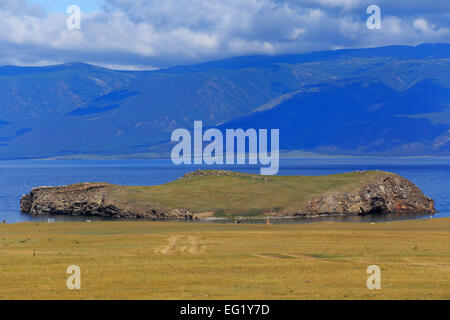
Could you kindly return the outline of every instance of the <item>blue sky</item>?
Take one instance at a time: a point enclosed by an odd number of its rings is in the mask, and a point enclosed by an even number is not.
[[[314,51],[394,45],[416,45],[424,43],[450,42],[450,1],[436,0],[233,0],[0,0],[0,65],[43,65],[73,62],[83,62],[117,68],[134,69],[147,69],[199,62],[236,56],[262,54],[268,55],[305,53]],[[366,22],[368,5],[377,4],[381,10],[381,30],[368,30]],[[74,4],[80,6],[82,12],[81,29],[73,30],[67,28],[67,7]]]
[[[101,10],[103,0],[29,0],[30,3],[40,5],[48,12],[54,12],[65,13],[69,5],[77,5],[81,8],[82,12],[89,13],[97,10]]]

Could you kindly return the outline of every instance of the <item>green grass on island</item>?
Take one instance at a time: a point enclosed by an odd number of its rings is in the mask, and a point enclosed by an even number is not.
[[[373,224],[327,223],[313,223],[301,225],[251,225],[157,222],[38,223],[0,224],[0,299],[303,299],[450,299],[450,218],[420,220]],[[76,265],[81,268],[81,290],[67,290],[67,266]],[[366,283],[369,276],[366,271],[371,264],[381,267],[381,290],[368,290]]]
[[[280,211],[297,212],[308,204],[312,197],[321,195],[328,191],[346,191],[350,192],[358,189],[381,171],[374,171],[356,172],[323,176],[264,176],[225,171],[208,171],[209,175],[202,175],[179,179],[163,185],[139,187],[126,187],[127,192],[117,192],[115,197],[126,203],[139,203],[155,207],[172,208],[188,208],[195,213],[204,212],[214,212],[216,216],[257,216],[265,214],[276,213]]]

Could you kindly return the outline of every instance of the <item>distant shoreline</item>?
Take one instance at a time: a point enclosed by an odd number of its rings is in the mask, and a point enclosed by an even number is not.
[[[134,222],[138,223],[143,222],[154,223],[193,223],[202,225],[219,224],[235,224],[235,221],[239,221],[243,224],[265,225],[267,220],[272,221],[276,221],[275,225],[292,225],[313,223],[318,224],[343,223],[352,224],[372,224],[395,223],[418,220],[441,219],[441,220],[450,219],[449,217],[441,217],[428,214],[413,213],[402,215],[382,215],[378,216],[379,220],[368,220],[375,216],[357,216],[335,215],[310,216],[306,217],[273,216],[269,217],[262,216],[248,217],[243,216],[239,217],[225,218],[217,217],[191,220],[175,219],[158,219],[142,218],[138,219],[132,218],[107,218],[95,216],[72,216],[58,215],[54,216],[48,215],[34,216],[35,220],[12,222],[4,222],[0,221],[0,224],[13,225],[45,223],[57,224],[66,223],[127,223]],[[334,220],[334,218],[347,218],[342,220]],[[279,223],[284,220],[291,223]],[[256,221],[261,221],[261,223],[253,223]],[[64,220],[58,220],[58,218],[64,218]],[[69,218],[79,218],[71,220]],[[50,222],[48,220],[56,220]],[[392,220],[387,219],[392,217]]]
[[[163,157],[159,156],[151,157],[127,157],[127,155],[123,155],[118,157],[114,156],[87,156],[81,155],[79,156],[66,156],[42,158],[14,158],[0,159],[0,161],[72,161],[84,161],[82,160],[91,161],[109,161],[132,160],[171,160],[170,157]],[[294,155],[290,156],[285,154],[281,154],[279,159],[450,159],[450,156],[434,156],[430,155],[414,156],[362,156],[340,155],[322,155],[300,156],[296,156]]]

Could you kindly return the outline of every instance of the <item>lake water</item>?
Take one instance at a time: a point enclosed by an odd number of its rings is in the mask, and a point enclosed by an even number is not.
[[[124,185],[153,185],[162,184],[178,178],[188,172],[201,168],[200,166],[174,166],[170,160],[128,160],[106,161],[47,161],[19,160],[17,161],[0,161],[0,221],[6,220],[7,223],[12,223],[48,219],[44,217],[33,217],[29,215],[20,213],[19,204],[21,196],[37,186],[53,186],[64,185],[82,182],[105,182]],[[432,218],[450,217],[450,159],[281,159],[279,175],[323,175],[349,172],[359,170],[380,170],[394,172],[412,181],[428,196],[434,199],[439,212]],[[320,218],[320,220],[349,221],[370,221],[404,219],[429,218],[429,216],[419,216],[414,215],[397,217],[340,217]],[[259,166],[206,166],[201,169],[222,169],[253,173],[259,173]],[[312,221],[318,221],[318,219],[289,220],[275,221],[273,223],[300,223]],[[78,221],[87,219],[80,217],[59,217],[55,221]]]

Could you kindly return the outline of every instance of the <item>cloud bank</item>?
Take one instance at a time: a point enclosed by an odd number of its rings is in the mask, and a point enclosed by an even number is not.
[[[0,65],[40,65],[78,61],[120,68],[144,68],[163,67],[242,55],[299,53],[340,48],[368,47],[397,44],[415,45],[426,42],[450,42],[450,2],[438,0],[419,1],[415,0],[384,1],[340,0],[226,0],[104,0],[103,10],[82,15],[81,30],[68,30],[66,26],[68,14],[46,13],[44,9],[25,0],[0,0]],[[367,15],[366,10],[371,3],[381,7],[382,30],[369,30],[366,26]]]

